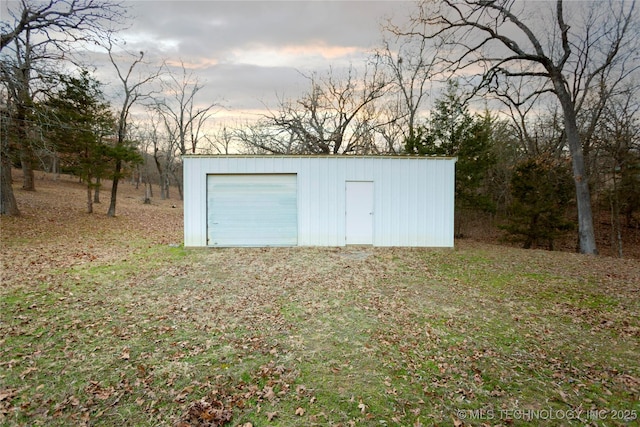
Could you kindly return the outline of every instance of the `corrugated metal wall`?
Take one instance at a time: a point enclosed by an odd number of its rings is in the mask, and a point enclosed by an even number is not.
[[[259,174],[264,173],[297,174],[298,202],[298,244],[302,246],[345,246],[345,181],[372,181],[374,185],[374,230],[373,241],[375,246],[409,246],[452,247],[454,242],[454,183],[455,159],[445,158],[322,156],[184,156],[184,230],[185,246],[206,246],[207,230],[207,174]]]

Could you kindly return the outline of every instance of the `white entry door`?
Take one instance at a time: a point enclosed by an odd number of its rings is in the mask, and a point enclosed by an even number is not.
[[[373,244],[374,193],[374,187],[373,182],[367,181],[346,181],[346,229],[345,236],[346,244],[359,244],[368,245]]]

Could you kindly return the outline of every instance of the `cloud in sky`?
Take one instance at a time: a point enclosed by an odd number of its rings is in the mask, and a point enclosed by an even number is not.
[[[133,52],[144,51],[146,59],[158,64],[163,60],[178,71],[182,63],[205,85],[198,98],[204,105],[221,99],[230,110],[258,110],[267,105],[275,109],[278,96],[290,98],[298,96],[308,85],[304,76],[314,72],[323,73],[351,65],[361,67],[372,48],[379,46],[382,39],[381,26],[388,17],[405,16],[415,8],[414,2],[398,1],[155,1],[128,1],[132,18],[129,27],[118,35],[126,42],[126,49]],[[106,68],[101,74],[111,71]]]

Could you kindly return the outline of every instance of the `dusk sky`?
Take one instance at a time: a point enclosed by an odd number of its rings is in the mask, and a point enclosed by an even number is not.
[[[361,67],[373,48],[380,46],[383,35],[380,27],[389,18],[400,19],[416,9],[415,2],[397,1],[156,1],[129,1],[131,18],[130,27],[118,35],[127,41],[126,48],[133,52],[144,51],[147,59],[153,64],[158,64],[164,59],[179,72],[181,61],[205,87],[198,95],[198,101],[205,105],[217,100],[227,108],[216,115],[219,119],[239,116],[248,118],[246,112],[264,111],[265,106],[277,108],[278,98],[295,99],[310,86],[302,74],[325,73],[332,68],[338,72],[351,64],[356,68]],[[99,71],[101,79],[113,78],[113,71],[107,65]]]

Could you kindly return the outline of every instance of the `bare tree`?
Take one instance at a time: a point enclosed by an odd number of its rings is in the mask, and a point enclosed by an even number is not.
[[[4,19],[0,25],[0,51],[26,31],[36,32],[44,34],[51,40],[55,40],[60,43],[87,38],[87,34],[99,35],[101,29],[108,22],[112,23],[124,17],[125,9],[122,3],[108,0],[53,0],[43,1],[21,0],[15,3],[17,7],[8,11],[9,16],[13,18],[13,22]],[[57,33],[57,39],[49,37],[52,32]]]
[[[255,137],[255,128],[249,135],[239,136],[244,142],[266,152],[285,154],[327,154],[366,153],[375,152],[373,129],[376,125],[374,120],[375,110],[372,106],[374,102],[385,94],[389,86],[379,71],[378,65],[374,64],[372,68],[366,70],[363,79],[358,79],[354,68],[350,67],[343,79],[330,71],[325,78],[309,77],[311,89],[297,101],[281,100],[278,111],[269,113],[260,124],[260,138]]]
[[[134,175],[136,189],[138,189],[140,184],[144,185],[145,194],[144,199],[144,204],[150,204],[153,196],[152,177],[155,166],[151,164],[153,149],[153,124],[148,120],[142,120],[137,125],[131,126],[128,132],[133,135],[133,140],[137,141],[138,145],[138,150],[142,157],[142,163],[136,164],[136,171]]]
[[[7,103],[11,118],[11,124],[13,129],[12,136],[15,140],[15,144],[12,144],[18,151],[23,173],[23,189],[29,191],[35,190],[34,173],[33,169],[36,162],[34,150],[30,136],[30,130],[33,126],[34,95],[33,74],[34,63],[38,63],[47,59],[48,54],[43,53],[45,42],[31,43],[32,36],[31,31],[28,27],[20,36],[12,39],[14,43],[12,51],[13,57],[3,54],[0,63],[0,69],[9,99]]]
[[[640,168],[640,101],[638,97],[640,90],[640,85],[634,84],[625,87],[622,91],[611,98],[601,113],[600,118],[592,136],[593,147],[596,154],[594,172],[598,172],[598,181],[604,188],[604,192],[608,200],[611,220],[611,245],[613,250],[619,257],[623,256],[623,234],[621,216],[626,216],[626,226],[631,227],[633,213],[640,208],[640,177],[637,172]]]
[[[192,75],[187,73],[187,68],[182,64],[182,75],[180,79],[173,73],[168,73],[169,80],[166,84],[166,91],[171,95],[166,98],[156,100],[155,107],[158,112],[164,119],[165,124],[171,128],[171,132],[177,139],[177,146],[180,154],[196,153],[200,142],[204,136],[204,128],[207,121],[215,114],[214,107],[218,106],[217,101],[202,107],[197,107],[196,96],[204,86]]]
[[[128,68],[119,66],[114,49],[114,45],[110,36],[107,41],[107,50],[110,61],[114,67],[122,87],[123,100],[117,119],[117,133],[116,148],[120,149],[124,147],[126,143],[127,133],[131,109],[135,103],[148,98],[152,96],[153,92],[152,90],[143,91],[143,87],[157,78],[160,74],[160,69],[152,73],[136,77],[134,82],[132,77],[135,67],[143,63],[144,56],[144,52],[140,51],[138,55],[129,54],[132,60]],[[115,163],[115,167],[112,184],[110,202],[107,216],[114,217],[116,213],[117,191],[120,177],[122,169],[123,159],[118,157]]]
[[[294,154],[303,154],[299,149],[295,135],[287,130],[274,127],[272,122],[266,118],[254,123],[247,123],[241,126],[238,126],[232,131],[235,138],[240,142],[243,152],[249,154],[283,154],[287,155]]]
[[[392,38],[384,41],[382,49],[376,54],[382,58],[385,66],[391,75],[390,83],[392,87],[391,91],[396,97],[391,114],[396,118],[390,123],[399,130],[405,141],[415,139],[418,126],[418,117],[425,99],[429,95],[430,89],[439,72],[437,65],[437,47],[432,40],[414,34],[424,32],[417,30],[425,24],[419,21],[412,24],[419,27],[408,33],[400,33],[392,25],[386,26],[386,31]],[[385,134],[397,134],[393,130],[385,129]]]
[[[19,216],[20,214],[14,194],[12,190],[12,177],[11,173],[12,167],[10,157],[9,142],[9,121],[8,112],[0,109],[0,215],[13,216]]]
[[[171,172],[174,166],[177,149],[178,141],[173,124],[160,114],[154,106],[149,106],[150,114],[147,125],[148,127],[144,138],[150,142],[150,148],[152,151],[152,157],[159,176],[160,198],[163,200],[169,198],[170,182]]]
[[[196,100],[196,95],[204,87],[192,74],[188,74],[186,67],[182,64],[182,75],[180,79],[174,73],[168,73],[168,82],[165,82],[165,88],[164,92],[170,95],[167,97],[156,99],[153,108],[160,117],[163,124],[165,133],[169,139],[171,147],[175,147],[179,155],[184,155],[188,153],[197,154],[198,146],[205,138],[206,122],[215,114],[214,107],[218,106],[217,101],[200,108]],[[182,200],[182,182],[180,174],[175,172],[179,162],[172,159],[167,161],[162,172],[167,198],[169,189],[169,176],[173,176],[177,182],[179,193]],[[176,156],[173,150],[163,152],[167,155]],[[156,165],[160,165],[156,157]]]
[[[534,96],[527,99],[523,99],[524,88],[528,85],[526,80],[519,82],[518,87],[511,87],[509,92],[498,98],[507,109],[509,118],[510,128],[517,139],[520,152],[526,157],[537,157],[544,153],[557,157],[564,155],[565,138],[562,115],[557,104],[553,102],[547,103],[542,100],[542,94],[538,93]]]
[[[30,139],[30,128],[34,122],[31,114],[36,93],[33,84],[36,77],[40,83],[51,73],[46,72],[45,63],[58,63],[68,60],[76,41],[95,41],[99,39],[106,27],[117,22],[125,16],[125,9],[120,2],[101,0],[57,0],[41,1],[22,0],[8,4],[7,17],[13,19],[3,19],[0,23],[0,42],[2,81],[7,88],[10,100],[7,104],[12,124],[16,131],[11,133],[16,139],[15,143],[8,143],[5,148],[5,156],[11,156],[18,150],[23,169],[23,189],[34,190],[33,168],[35,161],[34,151]],[[0,191],[9,197],[13,190],[3,179]],[[5,54],[8,46],[14,46],[9,55]]]
[[[633,39],[636,22],[635,1],[627,2],[588,3],[589,8],[598,8],[598,13],[583,13],[584,3],[576,4],[569,23],[563,0],[557,0],[554,7],[548,2],[515,2],[511,0],[463,0],[421,1],[419,17],[415,19],[428,25],[421,36],[441,42],[442,58],[453,72],[473,77],[480,71],[482,78],[476,82],[476,88],[498,87],[507,80],[528,76],[541,79],[544,85],[534,87],[535,91],[547,91],[554,94],[562,108],[565,134],[571,157],[578,210],[579,244],[581,253],[596,254],[597,250],[594,231],[589,186],[583,148],[583,140],[579,132],[578,117],[582,101],[593,90],[601,77],[618,65],[623,54],[630,48],[629,44]]]
[[[375,127],[375,131],[377,135],[377,144],[381,153],[392,154],[398,154],[404,152],[404,148],[407,136],[407,130],[402,119],[406,117],[406,113],[403,109],[402,104],[398,98],[389,101],[381,103],[383,107],[378,110],[378,117],[384,120],[384,124],[380,124]]]
[[[235,144],[236,138],[234,132],[226,126],[220,126],[217,131],[212,134],[212,136],[206,135],[203,137],[208,143],[208,147],[203,150],[207,154],[221,154],[226,155],[231,153]]]
[[[50,147],[42,147],[42,139],[38,138],[39,118],[35,107],[38,99],[45,97],[56,84],[60,73],[61,64],[65,62],[69,47],[65,46],[66,52],[56,48],[61,41],[53,37],[43,37],[28,26],[20,34],[13,38],[7,48],[0,53],[0,73],[3,83],[7,90],[7,104],[11,125],[13,142],[10,146],[19,156],[23,173],[23,189],[29,191],[35,190],[34,169],[37,165],[37,155],[39,151],[51,152]]]

